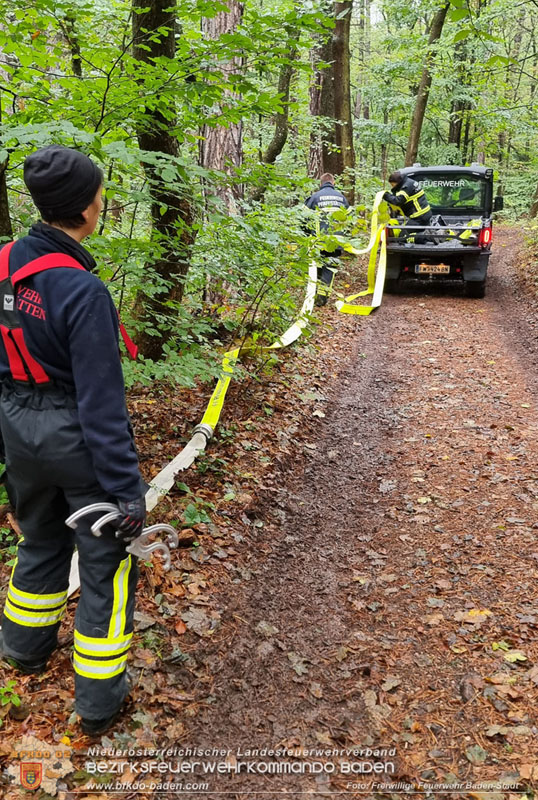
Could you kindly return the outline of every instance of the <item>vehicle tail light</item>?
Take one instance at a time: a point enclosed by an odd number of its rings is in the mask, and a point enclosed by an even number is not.
[[[491,242],[492,238],[492,230],[491,226],[486,228],[482,228],[479,233],[478,242],[479,246],[484,248],[488,246]]]

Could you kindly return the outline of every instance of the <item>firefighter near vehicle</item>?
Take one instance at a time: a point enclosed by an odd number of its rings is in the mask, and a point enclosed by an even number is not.
[[[425,193],[432,213],[432,220],[427,226],[414,224],[412,218],[408,222],[396,217],[386,226],[387,242],[385,292],[399,293],[408,281],[459,284],[467,297],[481,298],[485,295],[488,266],[491,250],[493,212],[503,210],[503,197],[493,197],[493,170],[479,165],[463,166],[439,166],[423,167],[419,164],[401,170],[402,175],[411,180]],[[391,205],[391,213],[399,211]]]

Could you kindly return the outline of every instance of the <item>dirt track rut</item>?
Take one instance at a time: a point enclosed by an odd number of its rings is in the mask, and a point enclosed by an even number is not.
[[[538,507],[538,347],[533,331],[538,318],[532,302],[519,293],[514,267],[522,237],[510,231],[497,235],[486,300],[471,300],[449,293],[418,293],[386,298],[380,311],[370,319],[344,317],[327,308],[324,318],[335,327],[326,335],[327,397],[315,436],[295,439],[302,453],[278,475],[280,485],[259,513],[265,526],[251,528],[246,578],[228,586],[220,600],[226,637],[206,645],[202,659],[213,677],[209,701],[187,727],[187,743],[229,749],[296,747],[313,749],[382,746],[396,748],[394,779],[401,781],[486,781],[508,776],[524,785],[536,744],[538,573],[537,513]],[[247,773],[213,776],[209,788],[227,797],[253,797],[255,792],[320,795],[341,791],[353,792],[358,779],[340,773],[340,756],[318,758],[338,764],[334,774],[259,775]]]

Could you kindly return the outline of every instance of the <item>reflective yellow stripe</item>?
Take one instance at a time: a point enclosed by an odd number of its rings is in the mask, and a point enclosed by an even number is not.
[[[402,195],[406,201],[409,201],[411,199],[407,193],[403,190],[399,190],[396,194],[395,196]]]
[[[128,580],[131,567],[131,555],[121,561],[114,576],[113,583],[113,606],[107,638],[112,639],[123,636],[125,628],[125,615],[128,596]]]
[[[59,622],[63,617],[66,607],[65,603],[59,608],[53,612],[43,613],[43,610],[36,611],[21,609],[13,605],[8,598],[5,605],[4,612],[7,618],[16,623],[28,627],[43,627],[49,625],[53,625]]]
[[[18,605],[22,605],[26,607],[43,609],[56,607],[66,602],[67,598],[67,590],[61,592],[50,594],[34,594],[26,592],[16,588],[10,580],[8,591],[8,598]]]
[[[75,672],[84,677],[96,679],[108,679],[117,675],[124,671],[126,666],[127,658],[126,654],[118,658],[104,661],[97,661],[81,657],[75,651],[73,659],[73,664]]]
[[[118,655],[130,647],[133,634],[129,634],[115,638],[108,638],[88,637],[75,630],[74,641],[76,650],[80,653],[96,656],[109,656]]]
[[[333,284],[336,276],[337,268],[333,267],[327,267],[328,270],[332,272],[332,276],[329,285],[318,279],[317,292],[318,296],[329,296],[332,290]]]
[[[414,218],[428,212],[429,211],[431,211],[431,207],[428,205],[423,208],[418,208],[420,209],[416,212],[410,215],[409,216],[410,219]]]

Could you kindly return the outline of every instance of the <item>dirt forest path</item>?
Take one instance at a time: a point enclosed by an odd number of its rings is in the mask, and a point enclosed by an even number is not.
[[[379,782],[456,784],[446,797],[471,796],[458,785],[469,781],[477,798],[488,781],[505,780],[516,788],[494,797],[520,797],[536,776],[538,664],[538,541],[538,375],[537,310],[530,299],[517,293],[514,267],[523,239],[519,231],[497,233],[486,300],[469,300],[452,293],[414,293],[385,299],[381,311],[367,320],[340,316],[330,308],[323,312],[333,327],[328,337],[340,368],[325,391],[324,416],[301,444],[301,457],[275,473],[278,488],[264,498],[248,543],[248,568],[219,597],[224,633],[201,644],[197,657],[206,669],[205,684],[194,680],[184,687],[198,695],[204,684],[207,698],[192,722],[186,719],[183,743],[233,751],[228,760],[283,763],[291,759],[247,755],[256,748],[344,751],[369,747],[395,748],[396,755],[366,759],[355,755],[303,756],[304,774],[250,774],[244,771],[210,777],[209,789],[231,798],[307,793],[314,797],[345,791],[360,796],[391,797],[389,790],[365,791],[358,786],[372,776],[342,772],[342,762],[393,762],[395,771],[373,777]],[[334,773],[311,774],[306,762],[335,763]]]

